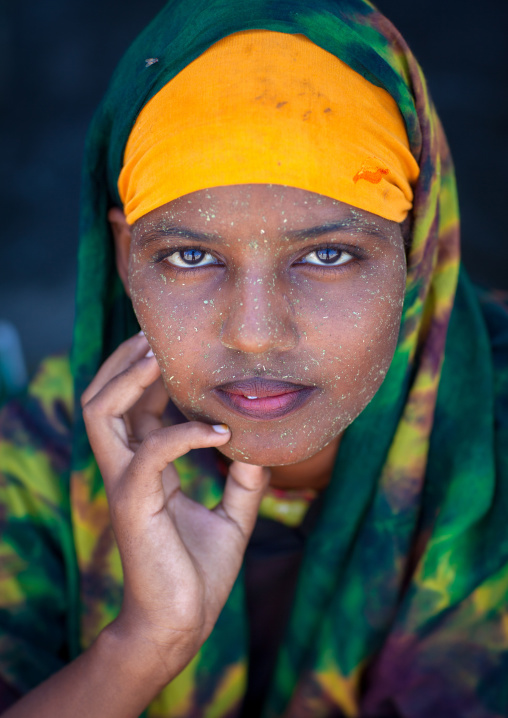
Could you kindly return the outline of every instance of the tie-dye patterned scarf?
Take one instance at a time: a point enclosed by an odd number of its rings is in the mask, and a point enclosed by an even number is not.
[[[405,120],[411,146],[422,170],[415,194],[406,297],[398,345],[389,373],[374,399],[345,434],[319,521],[308,542],[291,615],[264,712],[265,718],[345,716],[425,718],[429,716],[499,717],[508,713],[508,614],[505,607],[508,587],[508,405],[507,323],[500,310],[483,310],[459,263],[459,231],[455,181],[447,145],[420,69],[397,30],[368,2],[361,0],[172,0],[132,45],[118,68],[89,134],[85,161],[78,298],[73,363],[75,391],[78,397],[107,355],[138,327],[115,271],[105,212],[112,203],[119,204],[116,187],[125,143],[139,110],[168,80],[222,36],[252,28],[303,34],[395,97]],[[111,532],[102,482],[90,451],[78,408],[75,415],[71,507],[78,569],[69,577],[74,652],[90,644],[97,632],[116,615],[121,599],[121,565]],[[212,635],[192,662],[147,710],[147,717],[237,716],[245,690],[248,652],[243,583],[241,575]],[[210,506],[220,497],[221,480],[207,452],[178,461],[185,491]]]

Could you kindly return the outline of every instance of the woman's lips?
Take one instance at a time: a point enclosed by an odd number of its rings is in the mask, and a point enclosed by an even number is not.
[[[310,397],[317,387],[296,384],[288,382],[255,377],[246,380],[229,382],[215,388],[214,392],[221,402],[234,411],[252,419],[266,420],[283,417],[301,407]]]

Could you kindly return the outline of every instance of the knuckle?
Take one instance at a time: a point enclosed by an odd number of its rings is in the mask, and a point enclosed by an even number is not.
[[[92,401],[90,401],[81,406],[83,407],[82,412],[85,423],[89,423],[95,413],[94,408]]]

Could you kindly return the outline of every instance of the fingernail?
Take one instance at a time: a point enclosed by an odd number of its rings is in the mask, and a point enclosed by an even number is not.
[[[143,330],[141,330],[138,332],[138,336],[144,336],[144,334]]]
[[[145,355],[146,358],[153,357],[154,357],[154,353],[152,349],[150,348]]]
[[[216,425],[212,425],[212,429],[217,433],[222,434],[226,434],[230,432],[230,431],[229,427],[225,424],[220,424]]]

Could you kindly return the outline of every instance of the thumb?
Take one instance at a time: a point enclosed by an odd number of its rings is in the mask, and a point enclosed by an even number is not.
[[[235,461],[230,466],[221,503],[216,507],[215,512],[221,514],[236,524],[247,543],[253,530],[259,506],[270,479],[270,471],[266,468]]]

